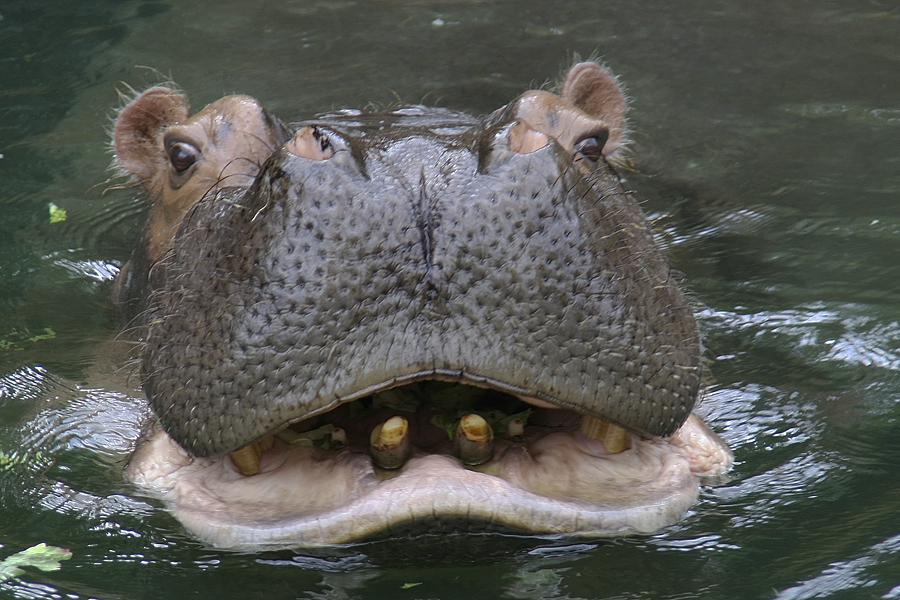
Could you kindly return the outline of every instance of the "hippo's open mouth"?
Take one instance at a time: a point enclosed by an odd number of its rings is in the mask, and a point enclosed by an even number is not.
[[[133,458],[129,478],[164,499],[187,528],[199,538],[215,546],[245,550],[344,543],[398,532],[488,531],[591,536],[650,532],[677,521],[697,499],[699,478],[723,473],[730,465],[730,453],[718,437],[693,415],[670,440],[648,440],[629,434],[597,432],[600,422],[570,410],[535,407],[505,394],[459,385],[424,382],[345,404],[321,416],[301,422],[275,435],[258,455],[258,473],[248,478],[230,458],[192,459],[166,434],[158,430]],[[398,425],[403,430],[383,443],[376,430]]]
[[[621,145],[625,103],[615,78],[594,63],[580,63],[571,70],[560,95],[530,91],[483,120],[446,110],[409,107],[378,113],[344,110],[284,128],[247,97],[220,100],[189,120],[183,97],[157,87],[135,99],[120,115],[115,129],[118,160],[158,197],[130,269],[123,269],[118,298],[140,308],[143,388],[158,419],[158,430],[136,453],[128,472],[133,481],[161,495],[186,527],[211,544],[234,548],[330,544],[362,539],[408,525],[591,535],[653,530],[677,520],[697,497],[699,476],[721,472],[731,463],[728,449],[691,413],[700,389],[701,346],[696,322],[637,203],[605,159]]]

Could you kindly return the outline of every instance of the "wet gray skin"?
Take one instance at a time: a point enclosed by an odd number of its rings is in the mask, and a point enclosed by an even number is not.
[[[252,185],[214,188],[187,213],[169,252],[151,271],[155,286],[144,321],[142,375],[144,388],[161,426],[137,453],[129,471],[132,481],[163,496],[189,529],[214,545],[243,548],[339,543],[368,537],[412,523],[461,523],[464,529],[589,534],[652,530],[677,520],[696,498],[699,476],[721,473],[731,463],[727,448],[695,418],[687,421],[700,389],[701,346],[695,321],[639,207],[606,160],[622,143],[625,104],[614,80],[602,69],[588,62],[572,69],[560,96],[531,91],[484,120],[438,108],[410,107],[374,114],[346,110],[296,124],[294,136],[264,160]],[[463,411],[490,415],[495,440],[483,465],[461,465],[451,424]],[[372,464],[370,431],[392,415],[405,416],[411,445],[391,472]],[[631,431],[624,453],[585,435],[584,416]],[[250,446],[261,459],[252,476],[240,475],[226,455]],[[297,436],[335,425],[347,433],[339,440],[313,435],[297,446]],[[527,419],[522,432],[504,429],[517,414]]]

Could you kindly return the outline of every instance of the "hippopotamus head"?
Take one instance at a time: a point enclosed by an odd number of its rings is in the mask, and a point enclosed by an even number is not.
[[[607,161],[623,144],[626,102],[614,77],[592,62],[572,67],[559,94],[532,90],[485,118],[415,105],[377,113],[343,110],[284,127],[249,98],[228,97],[190,118],[179,94],[155,87],[124,108],[115,129],[119,165],[139,178],[154,202],[140,251],[148,257],[143,289],[141,380],[159,425],[137,451],[127,472],[133,481],[162,496],[188,529],[215,546],[250,548],[341,543],[406,528],[416,531],[457,529],[593,535],[653,530],[678,519],[696,499],[699,476],[723,471],[730,463],[729,451],[691,412],[700,388],[701,347],[696,322],[635,200]],[[126,280],[121,295],[138,295]]]

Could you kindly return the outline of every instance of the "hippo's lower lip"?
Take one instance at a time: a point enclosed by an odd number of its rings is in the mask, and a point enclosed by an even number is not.
[[[244,550],[337,544],[366,539],[401,528],[434,529],[439,521],[452,528],[455,521],[465,528],[537,534],[594,536],[653,531],[677,521],[697,499],[700,477],[722,473],[731,464],[729,449],[693,415],[670,440],[647,440],[634,436],[629,450],[611,455],[602,444],[586,437],[578,430],[580,416],[568,410],[536,409],[520,436],[498,435],[493,445],[493,458],[484,464],[468,468],[455,455],[451,442],[439,433],[441,422],[433,406],[405,407],[415,437],[411,457],[397,470],[378,469],[367,451],[362,432],[391,412],[391,408],[363,407],[367,415],[349,417],[347,407],[324,416],[349,430],[340,450],[320,447],[312,443],[290,444],[291,436],[282,436],[263,454],[258,475],[243,476],[229,458],[192,458],[160,429],[136,453],[129,468],[129,479],[160,496],[194,535],[213,546]]]

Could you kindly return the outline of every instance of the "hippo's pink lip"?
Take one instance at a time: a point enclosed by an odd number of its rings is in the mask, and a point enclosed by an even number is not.
[[[479,467],[467,468],[451,454],[415,452],[402,468],[389,473],[374,467],[369,455],[356,449],[326,450],[313,446],[292,447],[279,441],[264,455],[259,475],[243,477],[228,458],[192,458],[161,430],[157,430],[135,453],[126,475],[145,492],[162,499],[191,533],[212,546],[245,551],[251,550],[330,545],[363,540],[405,525],[426,527],[436,520],[465,520],[487,530],[516,531],[530,534],[597,536],[653,531],[677,521],[697,499],[700,477],[724,472],[730,464],[730,452],[694,415],[670,441],[634,439],[631,449],[613,456],[568,427],[525,444],[499,439],[493,460]]]

